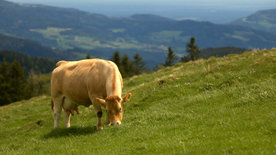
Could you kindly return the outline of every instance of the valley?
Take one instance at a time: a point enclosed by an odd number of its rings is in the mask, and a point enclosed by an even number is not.
[[[201,49],[223,47],[228,46],[248,49],[261,48],[265,48],[269,49],[276,46],[276,34],[253,27],[236,24],[216,24],[208,22],[185,20],[176,20],[155,15],[145,14],[139,14],[126,17],[111,17],[99,14],[91,13],[69,8],[61,8],[42,5],[31,5],[17,4],[2,0],[0,3],[0,19],[0,32],[12,36],[25,39],[34,40],[40,44],[57,50],[64,55],[64,59],[83,59],[87,53],[95,57],[99,57],[107,59],[117,50],[124,54],[128,54],[132,57],[135,53],[139,53],[145,60],[150,67],[164,62],[168,47],[171,46],[178,56],[186,55],[186,44],[192,36],[196,38],[198,44]],[[68,50],[70,54],[65,54]]]

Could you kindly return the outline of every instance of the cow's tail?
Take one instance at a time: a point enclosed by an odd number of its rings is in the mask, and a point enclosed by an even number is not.
[[[51,107],[52,111],[54,107],[54,103],[52,98],[51,100]]]
[[[56,67],[58,67],[64,64],[68,63],[68,61],[61,60],[60,62],[59,60],[56,64]]]

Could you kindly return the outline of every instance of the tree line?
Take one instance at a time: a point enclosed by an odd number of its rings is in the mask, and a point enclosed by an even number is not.
[[[188,53],[188,55],[183,55],[185,56],[181,57],[180,61],[183,62],[194,61],[198,59],[199,59],[201,51],[197,45],[195,43],[195,39],[196,38],[192,37],[191,36],[190,41],[186,46],[186,50]],[[168,47],[168,51],[165,63],[164,62],[164,66],[171,66],[177,62],[178,62],[178,58],[171,47]]]
[[[16,61],[10,63],[6,61],[4,61],[0,66],[0,106],[8,104],[17,101],[30,98],[34,96],[36,96],[44,94],[49,94],[49,84],[50,80],[49,75],[41,74],[35,74],[34,71],[30,71],[30,72],[27,77],[24,71],[20,64]]]
[[[145,64],[144,62],[138,53],[137,53],[133,56],[133,60],[130,60],[128,55],[126,54],[125,53],[122,57],[119,52],[120,51],[115,51],[113,55],[110,59],[112,61],[117,65],[123,77],[129,77],[135,75],[141,74],[145,69]]]
[[[135,54],[133,58],[133,60],[130,60],[128,55],[126,54],[125,53],[122,57],[119,52],[120,51],[115,51],[113,55],[110,59],[112,61],[117,65],[123,77],[131,77],[131,76],[140,74],[146,70],[144,61],[142,59],[138,53]],[[195,43],[195,38],[191,36],[190,41],[186,46],[186,50],[188,53],[188,55],[183,55],[185,56],[181,57],[180,62],[183,62],[194,61],[198,59],[199,59],[201,50],[199,48]],[[166,59],[164,64],[161,65],[166,66],[171,66],[179,61],[177,56],[173,50],[172,47],[168,47],[168,51]],[[90,55],[87,55],[86,58],[90,58]]]
[[[32,69],[28,69],[26,75],[26,68],[24,72],[24,70],[20,64],[26,61],[25,60],[17,59],[23,62],[17,62],[19,61],[8,62],[4,59],[0,65],[0,106],[8,104],[17,101],[30,98],[36,96],[44,94],[49,94],[50,90],[50,74],[38,74]],[[127,54],[120,55],[119,51],[115,51],[113,55],[110,59],[112,61],[117,65],[123,77],[129,77],[140,74],[146,71],[145,64],[141,57],[137,52],[131,60]],[[190,53],[186,56],[183,56],[181,59],[182,62],[186,62],[191,60],[193,61],[199,58],[200,49],[198,47],[195,43],[195,38],[192,37],[186,47],[187,52]],[[169,46],[166,60],[163,66],[171,66],[177,62],[178,62],[178,58],[171,47]],[[48,68],[51,68],[54,62],[49,62]],[[87,58],[90,58],[90,55],[87,55]]]

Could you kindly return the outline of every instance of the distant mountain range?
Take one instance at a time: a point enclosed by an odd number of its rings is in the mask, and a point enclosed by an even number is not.
[[[253,26],[240,24],[236,21],[232,23],[223,25],[215,24],[208,22],[202,22],[187,20],[180,21],[153,15],[136,15],[125,18],[117,18],[109,17],[97,14],[93,14],[73,9],[52,7],[40,5],[18,4],[0,0],[0,33],[36,41],[44,46],[46,46],[63,51],[70,51],[69,53],[49,52],[49,54],[59,54],[59,56],[49,56],[59,58],[63,54],[68,56],[71,53],[75,59],[84,58],[85,53],[89,53],[93,56],[108,58],[112,55],[115,50],[132,55],[135,53],[140,53],[147,63],[156,64],[164,61],[168,46],[171,46],[175,52],[181,55],[185,54],[185,48],[191,36],[196,37],[196,43],[201,48],[231,46],[242,48],[269,48],[276,47],[276,34],[271,33],[274,29],[267,29],[266,32]],[[271,14],[276,14],[272,10]],[[41,56],[44,56],[42,51]]]
[[[271,9],[273,10],[265,10],[256,12],[256,13],[244,18],[239,19],[230,23],[230,24],[234,25],[238,25],[253,28],[259,30],[268,32],[272,32],[272,33],[276,34],[276,9]]]

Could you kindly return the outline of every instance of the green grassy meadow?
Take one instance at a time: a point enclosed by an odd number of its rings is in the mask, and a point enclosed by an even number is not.
[[[66,130],[63,126],[63,118],[60,119],[60,129],[53,130],[53,119],[49,96],[42,96],[0,107],[0,154],[276,154],[276,49],[246,52],[241,55],[231,55],[221,58],[212,57],[207,60],[202,59],[194,62],[179,63],[171,67],[167,67],[150,74],[144,74],[124,80],[124,94],[130,91],[133,95],[130,102],[124,106],[124,118],[121,126],[104,126],[103,130],[97,131],[95,125],[97,120],[93,108],[80,108],[81,114],[71,117],[71,128]]]

